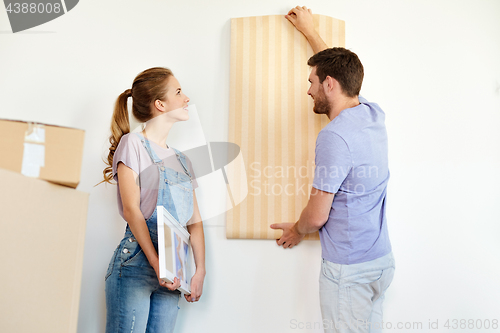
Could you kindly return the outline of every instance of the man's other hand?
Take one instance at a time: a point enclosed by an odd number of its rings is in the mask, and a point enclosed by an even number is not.
[[[273,229],[282,229],[283,233],[281,237],[276,240],[278,246],[283,246],[284,249],[293,247],[300,243],[300,242],[305,236],[298,233],[296,227],[296,223],[277,223],[270,226]]]

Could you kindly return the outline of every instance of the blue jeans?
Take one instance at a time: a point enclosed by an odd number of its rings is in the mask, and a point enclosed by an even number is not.
[[[172,291],[160,286],[156,273],[127,226],[125,235],[113,254],[105,279],[105,287],[107,314],[106,333],[136,332],[159,333],[173,332],[179,307],[180,291]],[[148,226],[153,244],[157,250],[157,242],[156,217],[148,220]]]
[[[394,258],[392,252],[382,257],[365,263],[346,265],[336,264],[323,259],[320,277],[320,302],[323,320],[324,332],[346,333],[382,332],[382,305],[385,293],[392,281],[395,268]]]

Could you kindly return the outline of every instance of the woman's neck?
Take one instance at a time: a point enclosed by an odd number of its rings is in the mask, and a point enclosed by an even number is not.
[[[153,142],[160,146],[160,147],[167,148],[166,141],[170,130],[174,122],[169,122],[165,120],[163,116],[158,116],[148,121],[145,128],[142,133],[148,140]]]

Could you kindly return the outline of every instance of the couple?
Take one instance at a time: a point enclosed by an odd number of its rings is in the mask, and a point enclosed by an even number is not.
[[[307,233],[320,231],[323,261],[320,279],[320,298],[325,332],[374,332],[376,324],[382,321],[382,302],[385,291],[391,282],[394,268],[385,215],[386,188],[389,175],[387,164],[387,142],[383,111],[375,104],[358,97],[363,77],[363,67],[355,54],[343,48],[328,48],[315,30],[311,11],[304,7],[295,7],[285,16],[308,40],[316,54],[307,63],[311,67],[309,95],[314,99],[314,113],[327,115],[331,121],[318,135],[316,146],[316,172],[310,199],[298,222],[271,225],[276,229],[283,229],[283,236],[276,242],[285,248],[290,248],[298,244]],[[151,68],[139,74],[135,79],[133,85],[118,97],[112,119],[108,166],[104,171],[105,181],[117,181],[119,212],[127,222],[125,236],[113,254],[106,276],[107,332],[173,332],[178,309],[180,281],[176,278],[172,284],[159,279],[155,206],[162,205],[175,214],[191,235],[196,271],[191,281],[191,295],[185,295],[187,302],[196,302],[201,297],[205,272],[205,256],[203,228],[194,191],[197,185],[191,165],[184,155],[165,143],[170,129],[175,122],[188,120],[187,104],[189,100],[170,70],[163,68]],[[148,123],[142,133],[131,133],[126,102],[132,96],[132,112],[139,121]],[[320,172],[333,167],[343,167],[350,171],[344,179],[332,178],[330,172]],[[377,169],[376,175],[368,177],[356,177],[364,166]],[[153,192],[148,184],[159,184]],[[142,172],[151,166],[155,172]],[[360,183],[364,191],[355,190]]]

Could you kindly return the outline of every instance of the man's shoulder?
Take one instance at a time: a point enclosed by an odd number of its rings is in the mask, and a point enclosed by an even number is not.
[[[358,97],[360,104],[366,107],[372,111],[383,114],[385,114],[381,107],[380,107],[378,103],[368,101],[367,99],[360,95]]]
[[[326,138],[333,138],[331,139],[340,138],[346,140],[356,129],[357,124],[353,119],[346,114],[342,115],[342,111],[338,116],[331,121],[320,131],[319,136]]]
[[[358,99],[361,104],[365,104],[369,103],[367,99],[360,95],[358,95]]]
[[[329,123],[322,129],[320,131],[318,135],[318,138],[325,139],[334,139],[338,137],[342,138],[342,136],[340,132],[342,132],[342,125],[338,123],[340,122],[335,122],[335,119]]]
[[[384,112],[377,103],[367,101],[363,96],[359,96],[359,100],[360,104],[352,108],[343,110],[331,123],[331,128],[343,137],[349,137],[364,129],[373,127],[374,126],[377,128],[384,125],[385,119],[385,114]]]
[[[318,150],[321,147],[321,149],[334,149],[333,147],[341,148],[344,149],[349,147],[348,141],[349,143],[350,139],[346,136],[342,130],[342,126],[333,126],[332,122],[331,122],[319,132],[316,142],[316,146]]]

